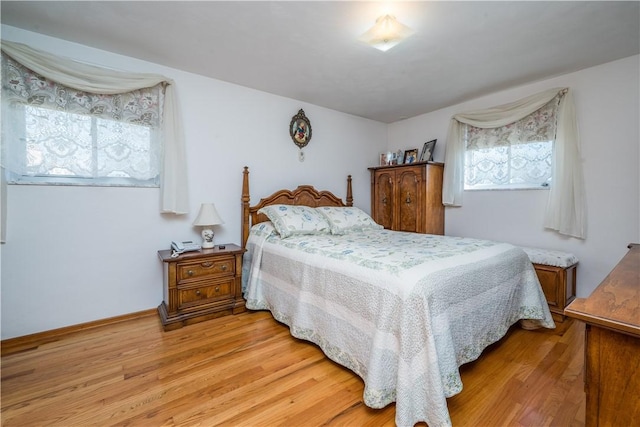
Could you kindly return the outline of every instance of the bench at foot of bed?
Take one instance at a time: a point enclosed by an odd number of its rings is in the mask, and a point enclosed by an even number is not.
[[[523,247],[522,249],[527,253],[535,269],[554,320],[559,322],[563,322],[565,318],[564,313],[564,308],[575,299],[576,293],[576,276],[578,261],[577,257],[570,253],[558,251]]]

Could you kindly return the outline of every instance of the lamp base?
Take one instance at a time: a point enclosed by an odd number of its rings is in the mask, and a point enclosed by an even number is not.
[[[208,229],[206,228],[204,229],[203,229],[201,234],[203,239],[202,246],[203,249],[207,249],[214,248],[214,233],[212,229]]]

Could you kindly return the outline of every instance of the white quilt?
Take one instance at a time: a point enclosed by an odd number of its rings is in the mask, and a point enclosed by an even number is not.
[[[446,399],[463,390],[458,367],[476,359],[486,347],[500,339],[512,324],[521,319],[538,319],[541,326],[551,328],[555,327],[543,293],[529,258],[522,250],[512,245],[481,240],[379,230],[374,230],[338,236],[334,235],[294,236],[281,240],[269,222],[253,226],[248,242],[243,268],[243,288],[248,309],[270,310],[276,319],[288,325],[293,336],[316,343],[328,357],[358,374],[365,382],[364,403],[371,408],[381,408],[396,401],[396,425],[409,427],[422,420],[431,427],[451,425]]]

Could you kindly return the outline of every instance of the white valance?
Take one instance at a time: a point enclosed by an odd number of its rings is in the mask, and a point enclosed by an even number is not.
[[[572,96],[568,88],[554,88],[511,103],[487,109],[457,114],[451,118],[446,146],[443,192],[443,203],[447,206],[461,206],[464,187],[464,166],[465,142],[463,128],[466,124],[480,128],[498,128],[520,120],[546,105],[557,96],[561,95],[558,110],[557,127],[553,159],[553,180],[545,213],[544,226],[557,231],[562,234],[585,239],[585,224],[584,189],[577,124]]]
[[[167,213],[184,214],[188,212],[188,207],[186,161],[184,139],[177,107],[173,81],[161,75],[142,73],[130,73],[94,66],[34,49],[22,44],[3,40],[1,47],[3,52],[22,65],[48,79],[77,90],[97,94],[118,94],[155,86],[162,83],[166,86],[165,91],[162,125],[163,143],[163,167],[161,171],[161,211]]]

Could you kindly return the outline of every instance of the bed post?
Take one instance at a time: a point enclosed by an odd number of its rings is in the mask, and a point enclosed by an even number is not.
[[[348,175],[347,182],[347,190],[346,201],[346,205],[350,207],[353,206],[352,186],[352,179],[351,175]]]
[[[243,172],[242,197],[241,196],[242,204],[242,220],[241,231],[242,237],[241,244],[242,248],[245,248],[249,233],[249,205],[250,201],[249,184],[249,171],[247,166],[245,166]]]

